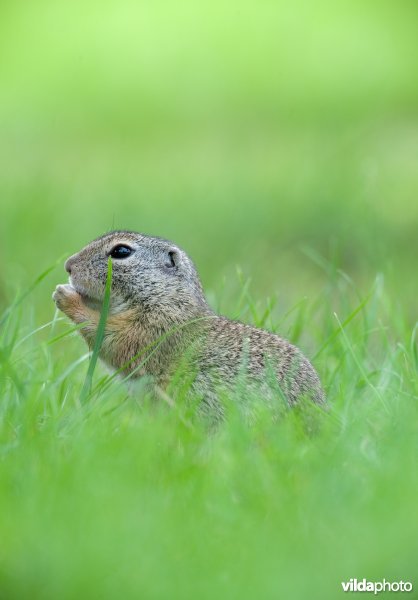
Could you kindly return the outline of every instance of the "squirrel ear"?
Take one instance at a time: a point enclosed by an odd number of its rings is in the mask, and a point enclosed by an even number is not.
[[[167,254],[167,259],[165,265],[168,268],[173,268],[177,267],[180,261],[180,255],[177,249],[170,249]]]

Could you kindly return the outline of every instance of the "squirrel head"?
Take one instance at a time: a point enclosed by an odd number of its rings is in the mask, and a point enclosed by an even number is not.
[[[184,251],[170,241],[157,237],[153,237],[130,231],[113,231],[96,239],[66,261],[65,267],[70,277],[70,282],[86,303],[100,304],[103,300],[108,267],[109,256],[112,261],[111,311],[118,311],[127,308],[137,309],[142,316],[149,315],[156,323],[160,320],[177,321],[186,320],[209,310],[198,275],[193,263]]]

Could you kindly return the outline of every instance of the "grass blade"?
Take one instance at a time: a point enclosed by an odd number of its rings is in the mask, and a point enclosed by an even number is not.
[[[86,376],[80,396],[80,403],[84,404],[91,391],[93,376],[103,341],[105,332],[105,327],[109,310],[112,275],[112,262],[109,256],[108,263],[108,268],[105,289],[104,299],[99,322],[92,354]]]

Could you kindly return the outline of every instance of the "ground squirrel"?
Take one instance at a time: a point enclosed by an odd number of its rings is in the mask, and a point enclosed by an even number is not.
[[[113,231],[96,239],[66,261],[65,268],[69,274],[69,284],[58,285],[53,295],[56,305],[76,324],[86,324],[79,331],[91,348],[94,343],[107,278],[108,256],[112,259],[112,280],[109,312],[100,357],[107,365],[133,377],[148,376],[158,390],[166,390],[172,377],[186,356],[189,373],[189,393],[200,400],[202,411],[219,416],[223,414],[222,393],[231,394],[235,388],[239,379],[244,388],[244,398],[254,392],[271,403],[280,396],[293,405],[302,395],[318,403],[323,403],[324,396],[318,377],[314,369],[298,348],[274,334],[215,314],[206,301],[198,274],[192,261],[184,251],[170,241],[129,231]]]

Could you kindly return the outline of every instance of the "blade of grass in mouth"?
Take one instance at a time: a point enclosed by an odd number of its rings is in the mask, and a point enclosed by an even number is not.
[[[86,376],[80,395],[80,403],[84,404],[87,400],[92,388],[92,384],[93,376],[103,341],[105,332],[105,328],[109,310],[110,302],[110,297],[112,277],[112,262],[109,256],[108,263],[108,267],[103,304],[102,306],[99,323],[97,329],[95,341]]]

